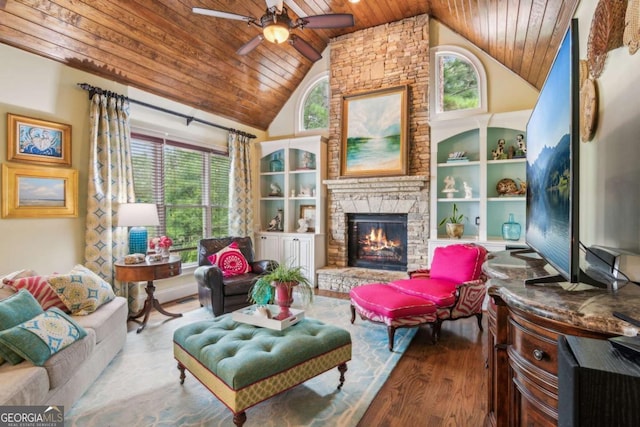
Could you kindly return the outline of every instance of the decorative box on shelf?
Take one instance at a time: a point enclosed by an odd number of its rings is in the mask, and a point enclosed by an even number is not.
[[[268,305],[262,306],[267,308],[271,315],[271,318],[260,313],[257,304],[232,312],[232,319],[237,322],[250,324],[256,326],[277,330],[283,330],[294,325],[303,319],[304,319],[304,310],[290,308],[291,315],[283,319],[276,319],[281,309],[276,305]]]

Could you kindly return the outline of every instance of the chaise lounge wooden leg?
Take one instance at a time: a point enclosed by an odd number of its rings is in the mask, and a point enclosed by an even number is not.
[[[394,341],[395,330],[396,328],[392,326],[388,326],[387,328],[388,332],[388,338],[389,342],[388,345],[389,351],[393,351]]]
[[[345,381],[345,374],[348,368],[346,363],[345,363],[338,365],[338,369],[340,373],[340,380],[338,388],[339,391],[341,389]]]
[[[179,369],[180,373],[180,383],[181,385],[184,384],[184,381],[186,377],[185,372],[185,367],[182,363],[178,362],[177,368]]]
[[[439,339],[442,322],[442,320],[438,319],[432,325],[432,340],[433,344],[437,344],[438,339]]]
[[[235,426],[236,425],[238,427],[242,427],[246,420],[247,419],[246,412],[245,413],[244,411],[237,414],[234,414],[233,421]]]
[[[481,332],[482,331],[483,331],[482,321],[482,317],[483,317],[482,313],[476,313],[477,323],[478,321],[478,326]]]

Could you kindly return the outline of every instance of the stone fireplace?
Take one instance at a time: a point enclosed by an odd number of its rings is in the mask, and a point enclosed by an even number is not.
[[[327,266],[316,271],[318,288],[346,293],[353,287],[364,283],[381,282],[407,277],[407,271],[427,266],[428,262],[429,212],[430,138],[428,94],[429,77],[429,16],[425,14],[337,37],[330,42],[330,107],[327,167]],[[341,153],[343,130],[343,104],[345,95],[365,92],[407,84],[407,175],[394,177],[344,177],[341,173]],[[406,267],[402,272],[348,266],[348,214],[404,214],[407,219],[407,232]]]
[[[428,178],[424,176],[404,176],[400,177],[362,178],[330,180],[325,181],[329,193],[327,259],[328,266],[318,270],[318,287],[322,289],[343,292],[347,292],[353,287],[364,283],[381,282],[407,277],[407,271],[427,266],[429,229],[428,200]],[[406,267],[399,271],[390,271],[378,268],[349,267],[349,244],[348,231],[350,214],[374,214],[378,215],[399,214],[406,216]]]

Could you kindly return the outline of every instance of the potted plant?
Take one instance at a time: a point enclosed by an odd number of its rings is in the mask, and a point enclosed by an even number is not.
[[[280,313],[278,317],[286,318],[290,315],[289,308],[293,300],[293,288],[297,290],[302,300],[302,305],[307,305],[312,302],[314,294],[314,289],[313,285],[302,272],[303,267],[299,266],[292,266],[281,262],[275,269],[260,276],[251,289],[249,293],[249,298],[252,303],[262,305],[274,302],[280,307]]]
[[[464,225],[462,222],[466,217],[461,213],[459,211],[456,204],[454,202],[451,215],[444,218],[440,221],[439,226],[446,225],[446,229],[447,235],[451,238],[461,238],[464,232]]]

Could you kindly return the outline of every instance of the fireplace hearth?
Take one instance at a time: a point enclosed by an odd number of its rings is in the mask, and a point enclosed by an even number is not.
[[[357,267],[397,271],[405,271],[407,267],[407,214],[380,214],[358,213],[356,214],[348,214],[347,220],[348,226],[347,230],[348,234],[348,266]]]

